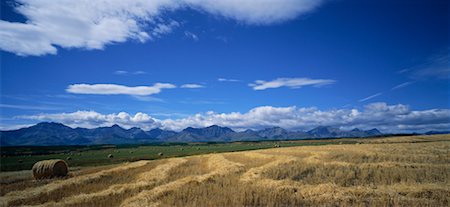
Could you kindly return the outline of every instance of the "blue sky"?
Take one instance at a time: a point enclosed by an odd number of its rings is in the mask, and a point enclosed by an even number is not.
[[[444,0],[411,1],[301,0],[297,1],[285,0],[246,1],[164,0],[134,0],[128,2],[110,1],[108,5],[101,1],[81,1],[74,5],[68,1],[1,1],[0,41],[1,55],[1,129],[13,129],[43,121],[56,121],[75,127],[107,126],[116,123],[125,127],[137,126],[146,129],[158,127],[176,130],[189,126],[199,127],[217,124],[238,129],[278,126],[293,130],[306,130],[319,125],[329,125],[346,128],[360,127],[365,129],[376,127],[389,132],[403,132],[450,129],[449,90],[449,2]]]

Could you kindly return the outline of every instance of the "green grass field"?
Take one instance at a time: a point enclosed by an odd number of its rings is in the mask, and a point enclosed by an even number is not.
[[[43,147],[5,147],[1,148],[1,155],[0,165],[1,171],[8,171],[29,170],[37,161],[49,159],[62,159],[66,161],[70,167],[87,166],[95,166],[120,163],[129,161],[158,159],[170,157],[177,157],[202,154],[239,151],[263,149],[278,147],[335,144],[340,142],[349,144],[358,142],[354,139],[335,139],[331,140],[312,140],[290,141],[274,141],[252,142],[216,143],[179,144],[139,145],[109,145],[87,146],[65,146]],[[113,158],[108,158],[109,153],[113,155]],[[164,154],[162,156],[158,155],[160,153]]]

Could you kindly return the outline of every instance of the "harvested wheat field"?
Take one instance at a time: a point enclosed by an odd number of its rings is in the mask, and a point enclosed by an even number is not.
[[[391,138],[365,139],[359,144],[346,144],[319,146],[290,147],[241,152],[213,154],[176,158],[171,158],[152,161],[140,161],[107,167],[82,169],[71,173],[68,177],[49,180],[35,180],[23,178],[23,172],[19,173],[20,179],[12,179],[7,183],[2,183],[1,206],[185,206],[363,206],[450,206],[450,135],[431,136],[401,137]]]

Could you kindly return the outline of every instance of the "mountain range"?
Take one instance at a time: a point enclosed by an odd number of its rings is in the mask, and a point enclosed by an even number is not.
[[[320,126],[306,132],[300,131],[288,131],[279,127],[268,128],[257,131],[249,129],[241,132],[237,132],[227,127],[223,127],[215,125],[203,128],[195,128],[189,127],[179,132],[161,129],[157,128],[147,131],[135,127],[128,129],[124,129],[118,125],[114,125],[110,127],[100,127],[91,129],[83,128],[72,128],[60,123],[48,122],[42,122],[30,127],[7,131],[0,131],[0,136],[1,146],[14,146],[37,145],[45,146],[54,145],[83,145],[106,144],[133,144],[159,142],[219,142],[242,141],[273,140],[303,139],[314,138],[364,137],[378,136],[383,134],[376,129],[366,130],[361,130],[356,128],[350,131],[346,131],[336,128],[328,126]]]

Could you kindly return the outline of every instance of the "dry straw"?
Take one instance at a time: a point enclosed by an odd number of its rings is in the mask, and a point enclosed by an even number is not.
[[[52,160],[46,160],[40,161],[34,164],[32,168],[33,176],[36,179],[42,179],[49,178],[66,176],[68,172],[68,166],[65,161],[59,159],[56,159]]]

